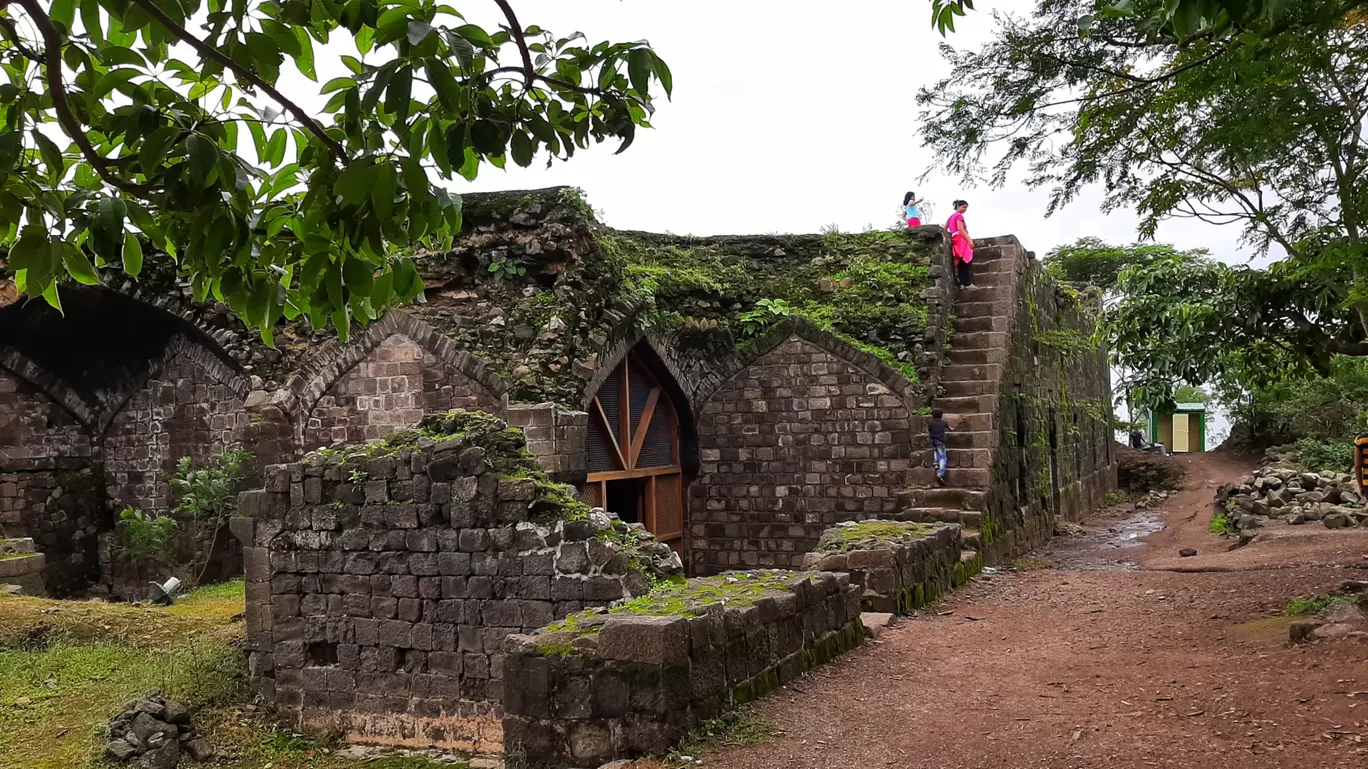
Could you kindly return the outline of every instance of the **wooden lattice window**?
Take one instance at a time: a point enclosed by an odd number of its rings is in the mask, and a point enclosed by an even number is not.
[[[588,477],[583,496],[588,503],[604,507],[628,521],[639,521],[659,539],[668,543],[678,551],[682,550],[684,526],[678,415],[674,404],[656,377],[638,356],[630,353],[599,389],[591,405],[588,438]]]

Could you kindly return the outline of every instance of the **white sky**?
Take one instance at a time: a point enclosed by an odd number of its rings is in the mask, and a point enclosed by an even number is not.
[[[648,39],[672,68],[675,83],[674,102],[661,103],[652,124],[623,155],[612,155],[616,147],[600,147],[548,170],[541,161],[529,168],[485,169],[474,183],[456,188],[462,192],[564,185],[580,186],[608,225],[619,228],[702,235],[816,231],[831,223],[847,231],[891,225],[904,192],[912,189],[933,201],[936,224],[948,217],[950,200],[961,197],[971,201],[968,222],[975,236],[1013,234],[1039,254],[1088,234],[1112,242],[1134,242],[1137,218],[1130,213],[1100,214],[1101,190],[1088,194],[1052,219],[1043,218],[1049,192],[1012,184],[1000,191],[981,185],[964,188],[954,178],[937,174],[921,185],[915,181],[933,161],[917,137],[916,88],[936,82],[949,71],[936,49],[941,39],[930,25],[930,0],[868,0],[839,4],[801,0],[786,3],[703,0],[668,4],[655,0],[517,0],[515,7],[523,24],[538,24],[559,34],[582,30],[591,42]],[[1239,248],[1237,229],[1177,220],[1161,226],[1158,238],[1184,248],[1205,247],[1226,261],[1245,261],[1250,251]],[[950,43],[971,47],[991,33],[993,7],[1030,8],[1025,0],[990,0],[963,21]],[[478,3],[462,4],[471,21],[492,25],[500,19],[491,1],[487,15]]]

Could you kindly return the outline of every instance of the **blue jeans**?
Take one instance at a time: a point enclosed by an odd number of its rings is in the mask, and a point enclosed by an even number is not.
[[[937,474],[942,477],[946,475],[948,464],[947,452],[945,444],[933,442],[932,446],[934,450],[934,457]]]

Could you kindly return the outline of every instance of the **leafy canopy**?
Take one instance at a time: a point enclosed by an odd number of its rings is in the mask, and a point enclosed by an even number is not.
[[[1156,35],[1147,20],[1173,3],[1135,2],[1130,15],[1108,14],[1097,0],[1039,0],[1031,18],[1000,16],[1000,36],[979,51],[945,50],[955,76],[921,92],[924,140],[943,164],[969,178],[987,177],[998,185],[1020,172],[1029,186],[1049,188],[1053,214],[1091,185],[1101,185],[1104,211],[1132,207],[1141,215],[1140,235],[1148,239],[1165,218],[1187,218],[1240,228],[1246,241],[1262,252],[1277,248],[1286,256],[1266,271],[1171,256],[1117,272],[1113,349],[1119,363],[1140,375],[1140,402],[1164,400],[1174,383],[1245,385],[1326,368],[1335,355],[1368,355],[1368,250],[1362,238],[1368,219],[1368,154],[1364,117],[1368,112],[1368,26],[1354,3],[1313,0],[1283,6],[1276,26],[1235,34],[1195,36],[1181,43]],[[1110,273],[1095,252],[1088,255],[1099,279]],[[1081,34],[1077,20],[1088,13],[1095,16]]]
[[[580,33],[566,37],[520,23],[507,0],[493,0],[505,21],[495,30],[471,24],[451,4],[422,0],[0,0],[0,243],[20,291],[60,308],[60,283],[98,283],[101,270],[115,265],[136,278],[149,258],[191,280],[196,299],[219,298],[270,342],[278,319],[306,315],[316,328],[331,323],[345,340],[351,321],[368,322],[390,304],[418,297],[423,286],[407,253],[444,247],[461,227],[461,198],[432,181],[475,178],[483,164],[529,166],[540,152],[551,161],[612,138],[625,150],[652,113],[653,88],[670,95],[671,71],[645,42],[588,44]],[[290,69],[317,84],[319,71],[346,72],[314,87],[322,109],[307,109],[280,85]],[[341,38],[358,54],[331,55]]]
[[[1203,261],[1209,259],[1209,252],[1204,249],[1181,251],[1168,244],[1152,243],[1139,243],[1126,246],[1110,245],[1095,237],[1086,236],[1071,244],[1057,247],[1046,255],[1042,263],[1050,273],[1060,279],[1073,283],[1095,286],[1110,294],[1115,291],[1121,273],[1130,266],[1145,267],[1163,259],[1176,258],[1182,260]]]
[[[1099,3],[1095,9],[1076,15],[1074,22],[1079,31],[1089,32],[1098,18],[1129,18],[1154,41],[1162,40],[1180,42],[1202,37],[1215,37],[1239,33],[1268,34],[1277,32],[1288,23],[1286,11],[1292,0],[1168,0],[1162,3],[1139,0],[1120,0],[1114,3],[1108,2]],[[932,0],[933,23],[943,36],[954,31],[955,20],[974,8],[973,0]],[[1349,0],[1337,4],[1345,10],[1361,7],[1368,4],[1357,0]]]

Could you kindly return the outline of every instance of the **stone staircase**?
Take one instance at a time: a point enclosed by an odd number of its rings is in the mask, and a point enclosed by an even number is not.
[[[1002,248],[1015,239],[978,239],[974,258],[975,286],[957,291],[953,315],[954,334],[940,382],[943,394],[933,399],[932,407],[943,409],[951,430],[947,435],[948,478],[944,488],[937,482],[932,450],[922,449],[922,460],[909,474],[909,488],[899,494],[903,508],[898,518],[914,521],[960,523],[966,550],[961,559],[970,562],[983,548],[982,528],[986,497],[992,481],[992,469],[999,436],[997,413],[1002,378],[1009,353],[1010,326],[1016,289],[1022,266],[1019,248]]]
[[[37,552],[33,540],[29,538],[0,538],[0,595],[14,593],[35,596],[44,594],[44,581],[42,573],[46,563],[44,554]]]

